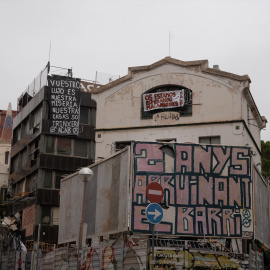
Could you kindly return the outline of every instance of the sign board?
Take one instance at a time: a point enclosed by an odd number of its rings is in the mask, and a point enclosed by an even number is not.
[[[50,109],[50,134],[69,135],[78,135],[79,131],[80,102],[80,80],[78,79],[59,76],[48,76],[48,85],[50,88],[48,98]]]
[[[156,224],[160,223],[163,217],[163,210],[161,206],[159,204],[155,203],[152,203],[148,205],[146,209],[146,216],[149,222],[153,223],[151,224]]]
[[[117,233],[128,230],[128,223],[129,207],[128,203],[129,197],[129,172],[130,156],[129,149],[126,148],[116,153],[115,155],[91,166],[94,176],[92,180],[86,183],[86,190],[84,224],[87,224],[86,238],[90,238]],[[58,243],[62,244],[76,241],[78,237],[80,223],[82,210],[83,182],[78,179],[78,172],[61,180],[61,194],[60,199],[61,209],[60,207]],[[111,196],[106,196],[103,194],[111,194]]]
[[[148,111],[158,109],[163,109],[179,107],[183,107],[184,105],[184,90],[176,90],[174,91],[160,92],[143,94],[143,101],[144,111]]]
[[[149,200],[150,201],[154,203],[158,203],[159,202],[163,199],[164,193],[163,187],[158,183],[156,182],[152,182],[147,186],[146,191],[146,195]]]

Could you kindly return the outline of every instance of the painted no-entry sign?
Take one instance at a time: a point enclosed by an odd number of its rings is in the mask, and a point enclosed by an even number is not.
[[[154,203],[158,203],[159,202],[163,199],[164,193],[163,187],[158,183],[156,182],[151,182],[146,188],[146,195],[149,200],[150,201]]]

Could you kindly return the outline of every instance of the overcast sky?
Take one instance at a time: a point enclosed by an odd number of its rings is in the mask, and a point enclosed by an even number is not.
[[[268,85],[270,76],[270,1],[227,0],[201,1],[190,0],[186,1],[159,1],[155,0],[131,1],[90,1],[56,1],[43,0],[28,1],[0,0],[0,56],[1,92],[0,109],[7,109],[8,102],[12,102],[12,108],[16,109],[17,99],[26,88],[46,65],[49,59],[50,41],[51,45],[50,61],[52,65],[68,68],[72,67],[74,76],[84,79],[94,80],[96,71],[121,76],[126,75],[128,67],[146,65],[151,64],[169,55],[169,33],[171,30],[171,37],[170,56],[184,61],[208,59],[210,68],[217,63],[221,70],[241,75],[248,74],[251,79],[251,91],[260,113],[270,121],[270,90]],[[270,140],[270,122],[267,129],[261,133],[264,140]]]

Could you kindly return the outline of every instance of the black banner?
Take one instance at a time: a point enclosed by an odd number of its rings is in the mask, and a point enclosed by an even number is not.
[[[50,108],[50,134],[69,135],[78,135],[79,131],[80,102],[80,79],[58,76],[48,76],[48,85],[50,88],[49,96],[48,97]]]

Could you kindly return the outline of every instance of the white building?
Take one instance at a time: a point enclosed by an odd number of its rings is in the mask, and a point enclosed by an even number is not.
[[[241,76],[219,70],[219,66],[209,69],[207,60],[185,62],[167,57],[157,62],[147,66],[133,67],[128,69],[128,75],[94,90],[93,99],[97,101],[96,138],[96,159],[106,157],[113,153],[116,148],[120,148],[131,141],[174,141],[178,143],[183,143],[187,142],[241,146],[250,146],[255,156],[255,163],[259,163],[261,158],[260,149],[260,130],[266,126],[266,118],[260,115],[249,89],[251,81],[248,75]],[[183,90],[184,96],[184,106],[169,108],[152,109],[143,105],[143,98],[146,93],[166,92],[175,90]]]
[[[10,152],[11,148],[12,132],[12,120],[13,114],[17,113],[15,112],[13,113],[11,109],[11,104],[9,103],[8,109],[7,111],[3,111],[3,115],[1,112],[1,121],[2,127],[1,127],[0,148],[0,196],[2,200],[5,200],[5,198],[8,186],[9,169],[10,165]]]

